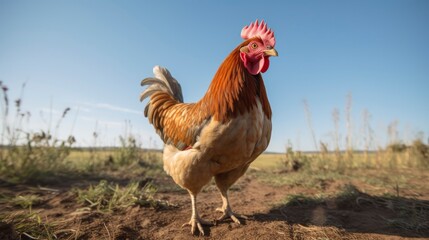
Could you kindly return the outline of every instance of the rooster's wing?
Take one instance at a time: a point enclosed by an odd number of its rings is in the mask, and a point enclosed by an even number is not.
[[[164,143],[172,145],[181,150],[191,147],[196,143],[202,129],[208,122],[210,118],[208,113],[200,104],[190,103],[183,103],[183,97],[180,85],[177,80],[173,78],[167,69],[157,66],[153,70],[155,77],[144,79],[141,83],[142,86],[149,86],[146,90],[142,92],[140,99],[142,102],[146,97],[151,97],[145,108],[144,114],[155,128],[157,133],[159,134]]]

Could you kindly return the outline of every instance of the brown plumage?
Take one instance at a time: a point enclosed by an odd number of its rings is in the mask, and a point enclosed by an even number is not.
[[[250,39],[240,45],[227,57],[218,70],[205,96],[198,103],[183,103],[167,92],[161,91],[152,94],[145,115],[149,121],[161,135],[164,141],[174,145],[180,149],[185,148],[181,145],[192,146],[195,142],[200,129],[194,127],[201,125],[206,120],[212,117],[214,120],[225,122],[234,117],[252,109],[256,104],[256,98],[259,97],[262,103],[264,112],[269,119],[271,119],[271,109],[268,100],[263,80],[261,75],[252,75],[246,71],[239,57],[239,49],[255,39]]]
[[[204,97],[196,103],[183,103],[183,99],[180,85],[165,68],[158,67],[154,68],[155,77],[143,80],[141,84],[150,86],[141,94],[141,100],[151,97],[145,109],[145,115],[165,143],[163,160],[165,170],[174,180],[178,184],[190,192],[192,203],[192,216],[190,222],[185,225],[191,225],[191,231],[205,234],[202,225],[210,224],[199,218],[196,207],[196,196],[205,185],[214,177],[221,194],[223,205],[219,210],[223,213],[222,219],[230,217],[239,224],[238,215],[232,212],[228,199],[227,190],[237,179],[243,175],[252,161],[265,150],[268,145],[271,133],[271,110],[262,77],[260,73],[266,71],[269,65],[268,56],[278,56],[272,45],[263,44],[272,41],[265,41],[258,36],[254,36],[242,43],[233,50],[220,66],[211,83]]]

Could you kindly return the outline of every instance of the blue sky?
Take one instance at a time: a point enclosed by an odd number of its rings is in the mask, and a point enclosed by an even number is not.
[[[64,108],[71,107],[69,115],[63,121],[57,136],[76,135],[78,146],[93,145],[114,145],[119,143],[118,136],[132,132],[144,147],[161,147],[162,143],[142,114],[144,106],[138,99],[141,91],[140,80],[152,74],[153,65],[166,66],[180,82],[186,102],[194,102],[202,97],[221,62],[242,40],[240,34],[242,27],[257,19],[264,19],[275,32],[279,57],[271,60],[270,69],[263,75],[273,110],[273,129],[272,140],[268,150],[282,152],[289,141],[296,149],[315,150],[303,102],[307,101],[311,114],[311,120],[317,141],[327,142],[329,147],[333,147],[334,125],[331,112],[337,108],[340,114],[339,131],[341,146],[345,147],[347,94],[352,95],[351,122],[354,148],[362,148],[364,139],[362,113],[365,109],[371,116],[369,123],[373,131],[371,147],[383,146],[388,140],[388,126],[394,123],[399,139],[408,142],[422,132],[427,140],[429,131],[429,1],[393,1],[275,1],[264,3],[257,1],[46,1],[2,1],[0,3],[0,79],[8,86],[11,99],[19,98],[21,84],[26,83],[23,99],[23,109],[32,113],[31,120],[22,127],[28,131],[53,128]],[[92,134],[96,130],[100,137],[95,141]]]

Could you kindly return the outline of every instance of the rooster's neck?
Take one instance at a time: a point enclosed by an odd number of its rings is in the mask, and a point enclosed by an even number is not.
[[[224,122],[250,111],[257,105],[257,98],[261,102],[263,110],[266,116],[271,120],[271,111],[264,84],[261,74],[255,75],[251,75],[244,66],[239,54],[240,45],[226,58],[219,68],[212,81],[206,94],[200,102],[200,106],[206,108],[214,118],[216,120]]]

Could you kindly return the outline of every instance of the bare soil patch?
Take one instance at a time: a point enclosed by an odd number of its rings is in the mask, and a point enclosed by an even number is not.
[[[300,186],[275,186],[261,181],[252,174],[247,174],[230,190],[230,199],[234,211],[249,216],[241,226],[229,220],[215,221],[221,215],[214,210],[221,205],[221,198],[214,185],[210,185],[198,195],[197,202],[201,217],[215,224],[206,228],[207,236],[191,236],[190,227],[182,228],[182,224],[188,221],[191,214],[190,199],[186,191],[178,189],[169,177],[163,176],[151,180],[159,187],[156,198],[171,203],[166,207],[156,208],[136,206],[105,213],[86,209],[86,206],[76,201],[76,194],[71,188],[76,187],[83,188],[98,182],[95,178],[82,178],[61,180],[40,186],[28,184],[18,185],[0,181],[0,193],[4,196],[14,196],[30,194],[36,195],[41,199],[30,209],[40,216],[41,221],[46,222],[58,239],[188,239],[192,238],[217,239],[404,239],[429,238],[428,223],[412,223],[417,219],[410,212],[409,227],[402,222],[400,206],[413,205],[417,215],[428,219],[429,193],[427,184],[422,181],[416,181],[412,183],[420,186],[418,194],[414,191],[409,192],[403,191],[401,196],[385,198],[377,194],[373,187],[362,181],[321,180],[318,188],[308,188]],[[31,239],[16,231],[19,223],[0,219],[0,239]],[[19,206],[14,206],[6,202],[0,202],[0,212],[3,217],[30,211]],[[351,195],[345,196],[336,194],[345,186],[351,187]],[[109,179],[123,185],[130,179]],[[427,173],[420,173],[415,179],[428,179]],[[302,198],[298,197],[285,201],[289,195],[302,194]]]

